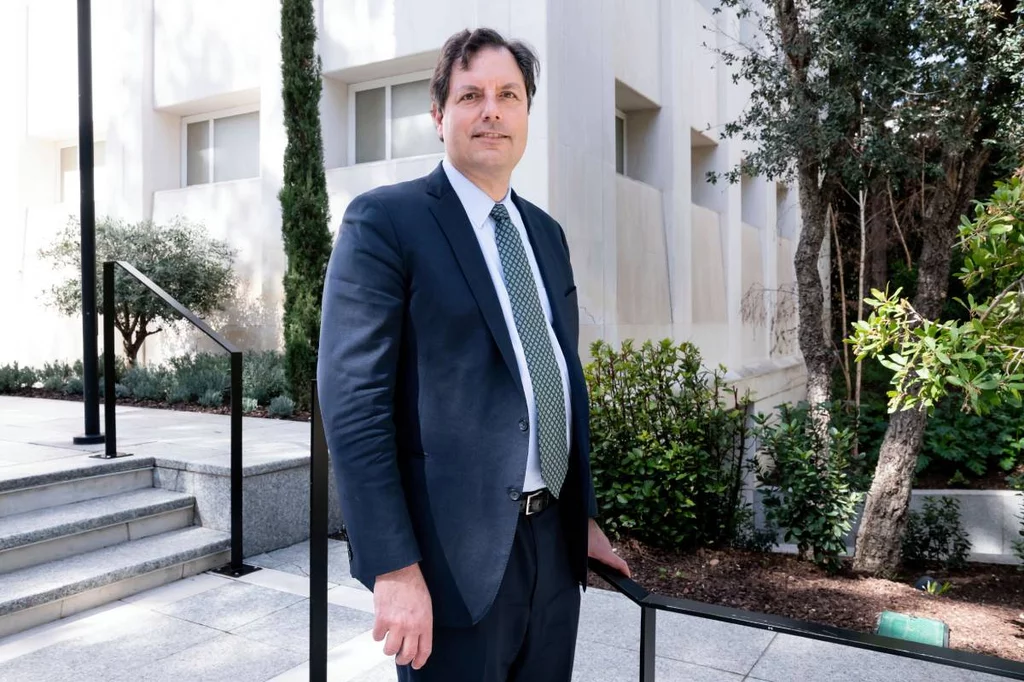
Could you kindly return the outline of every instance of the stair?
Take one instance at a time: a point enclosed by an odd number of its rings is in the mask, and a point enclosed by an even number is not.
[[[0,638],[227,563],[230,540],[229,534],[194,526],[194,499],[189,495],[153,487],[153,460],[144,458],[87,464],[0,480]]]

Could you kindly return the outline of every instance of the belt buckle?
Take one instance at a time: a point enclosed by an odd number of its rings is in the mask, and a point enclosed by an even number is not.
[[[532,508],[532,503],[534,499],[541,499],[545,491],[543,488],[527,495],[525,505],[525,515],[529,516],[539,512],[541,510],[534,511]]]

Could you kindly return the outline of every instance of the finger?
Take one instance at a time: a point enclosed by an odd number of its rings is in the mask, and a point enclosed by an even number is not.
[[[404,638],[404,642],[402,646],[399,654],[396,658],[397,665],[406,665],[412,662],[416,656],[418,651],[418,644],[419,638],[415,635],[409,635]]]
[[[429,627],[424,634],[420,634],[418,649],[416,657],[413,661],[412,666],[415,669],[419,669],[424,666],[432,652],[432,632]]]
[[[372,636],[375,641],[379,642],[383,640],[388,631],[388,628],[384,622],[379,616],[375,618]]]
[[[394,656],[399,653],[403,645],[403,636],[392,630],[388,633],[384,648],[384,654],[388,656]]]

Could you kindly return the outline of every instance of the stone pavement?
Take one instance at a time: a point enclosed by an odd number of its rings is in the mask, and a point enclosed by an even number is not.
[[[308,680],[308,543],[302,543],[247,559],[265,569],[236,580],[206,573],[126,598],[71,617],[0,639],[0,682],[232,681],[237,682]],[[998,677],[682,615],[662,613],[658,615],[658,682],[693,682],[831,680],[854,682],[895,679],[905,682],[995,682]],[[389,682],[396,679],[393,665],[381,652],[382,644],[372,641],[372,596],[349,576],[345,543],[330,541],[329,588],[329,668],[332,681]],[[75,448],[69,437],[81,431],[81,404],[0,397],[0,474],[63,463],[97,448]],[[574,679],[580,682],[618,682],[636,679],[638,671],[640,610],[619,594],[591,589],[584,593]],[[217,460],[227,456],[228,417],[124,407],[125,421],[119,420],[119,432],[135,453]],[[308,440],[308,424],[247,418],[245,428],[246,457],[299,457]]]

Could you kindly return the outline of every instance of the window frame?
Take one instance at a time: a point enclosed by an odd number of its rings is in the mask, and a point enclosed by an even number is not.
[[[615,119],[622,121],[623,138],[622,141],[622,171],[620,174],[616,166],[615,173],[628,178],[628,167],[627,163],[628,155],[628,118],[626,113],[616,107],[615,112]]]
[[[429,81],[434,73],[430,69],[413,72],[351,84],[348,89],[348,152],[347,157],[349,166],[360,166],[373,163],[389,162],[395,160],[392,156],[392,87],[398,85],[425,80]],[[363,91],[376,89],[383,87],[385,91],[385,105],[384,109],[385,121],[384,140],[385,158],[372,161],[356,162],[356,132],[357,128],[356,113],[356,93]],[[410,159],[442,153],[437,153],[406,157],[399,157],[403,159]]]
[[[262,167],[257,168],[257,174],[251,178],[240,178],[235,180],[219,181],[214,180],[214,156],[215,142],[213,122],[217,119],[244,114],[261,112],[258,102],[249,104],[182,117],[180,129],[180,185],[182,189],[217,184],[221,182],[234,182],[240,180],[257,179],[262,176]],[[209,143],[211,151],[207,169],[209,181],[189,186],[187,179],[188,167],[188,142],[187,131],[190,124],[198,123],[207,122]]]

